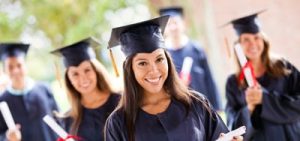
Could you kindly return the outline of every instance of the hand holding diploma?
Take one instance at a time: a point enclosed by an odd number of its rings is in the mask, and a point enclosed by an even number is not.
[[[221,137],[215,141],[242,141],[243,139],[244,138],[240,135],[243,135],[246,131],[246,127],[244,126],[242,126],[238,128],[225,134],[221,134]]]
[[[190,57],[185,57],[183,63],[182,68],[180,74],[180,76],[181,80],[185,83],[183,84],[189,85],[190,83],[191,75],[190,75],[193,62],[193,59]]]
[[[251,63],[247,61],[247,59],[239,43],[234,46],[234,49],[238,58],[240,64],[242,68],[242,73],[241,71],[240,79],[246,78],[246,81],[249,87],[251,87],[255,85],[256,85],[256,79],[255,79],[253,67]]]
[[[0,109],[4,119],[7,125],[8,129],[8,131],[6,133],[6,138],[10,141],[20,141],[21,139],[21,135],[20,128],[21,128],[19,124],[16,125],[13,119],[12,115],[6,102],[1,102],[0,105]]]
[[[60,137],[58,140],[59,141],[76,141],[73,139],[78,139],[78,137],[72,136],[71,136],[61,127],[55,122],[55,120],[48,115],[45,115],[43,119],[53,131],[57,133]]]

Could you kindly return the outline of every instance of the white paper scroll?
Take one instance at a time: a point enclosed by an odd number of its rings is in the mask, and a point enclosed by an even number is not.
[[[247,61],[246,57],[240,45],[241,44],[236,44],[234,47],[236,53],[240,64],[241,66],[242,67],[246,65]],[[250,87],[254,86],[254,85],[255,79],[254,81],[251,73],[251,69],[248,67],[246,67],[243,72],[245,76],[247,83],[249,86]]]
[[[234,138],[232,137],[239,136],[240,136],[244,134],[245,132],[246,134],[246,127],[244,126],[242,126],[238,128],[225,134],[222,138],[217,139],[216,141],[230,141]]]
[[[5,102],[1,102],[0,105],[0,109],[4,119],[9,129],[16,129],[16,126],[11,113],[8,106],[6,102],[4,101]]]
[[[47,115],[43,117],[44,122],[47,123],[48,126],[55,132],[63,139],[66,139],[68,137],[68,133],[61,127],[57,124],[53,118],[48,115]],[[67,139],[67,141],[74,141],[74,139]]]
[[[190,57],[185,57],[183,63],[180,74],[181,75],[181,79],[185,80],[187,82],[189,79],[192,66],[193,62],[193,59]]]

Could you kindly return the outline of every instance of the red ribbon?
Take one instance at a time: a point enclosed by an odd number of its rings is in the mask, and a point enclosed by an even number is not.
[[[57,141],[65,141],[69,139],[74,139],[79,141],[80,139],[81,141],[81,138],[77,136],[69,135],[64,139],[62,138],[58,138]]]
[[[187,79],[186,82],[187,80],[189,84],[191,80],[191,77],[189,73],[186,73],[180,72],[179,76],[182,80]]]
[[[247,61],[247,63],[243,66],[240,74],[239,77],[240,83],[243,79],[244,80],[245,77],[244,70],[249,67],[250,69],[252,78],[254,82],[254,86],[258,85],[257,84],[256,77],[255,79],[253,64],[252,66],[251,62]]]

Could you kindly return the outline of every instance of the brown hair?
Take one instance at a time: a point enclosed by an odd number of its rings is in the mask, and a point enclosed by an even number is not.
[[[261,56],[261,60],[263,64],[266,68],[266,74],[270,75],[271,77],[278,78],[286,75],[289,74],[290,71],[285,68],[285,63],[282,58],[277,57],[273,56],[270,55],[270,43],[266,36],[263,32],[261,32],[259,33],[263,40],[264,48]],[[246,87],[245,82],[245,80],[243,80],[239,82],[239,83],[241,87]],[[236,76],[237,78],[240,73],[241,73],[241,67],[238,67],[238,70]],[[236,42],[237,44],[240,40],[240,37],[237,42]],[[236,58],[236,62],[238,61]]]
[[[132,67],[132,62],[135,55],[134,55],[127,57],[127,58],[123,64],[124,82],[125,88],[124,93],[122,97],[121,102],[118,108],[119,109],[123,110],[125,114],[125,117],[126,127],[128,135],[128,140],[130,141],[134,141],[135,131],[135,123],[137,115],[138,109],[141,103],[140,103],[143,98],[143,89],[138,83],[135,78],[134,73]],[[191,102],[191,97],[195,97],[194,96],[190,90],[180,81],[171,58],[169,54],[165,51],[166,58],[168,63],[168,75],[165,81],[163,88],[172,98],[174,98],[184,104],[188,112],[189,108],[190,110]],[[207,105],[204,104],[207,109],[208,109]],[[203,103],[205,102],[200,101]]]
[[[78,131],[82,118],[82,108],[83,108],[81,104],[81,94],[74,88],[69,79],[67,74],[68,70],[68,68],[65,73],[65,83],[66,85],[68,98],[70,102],[71,108],[68,114],[68,116],[72,117],[72,122],[71,126],[70,131],[71,134],[76,135]],[[96,72],[97,82],[97,87],[100,91],[104,92],[108,92],[110,93],[113,91],[111,87],[110,86],[109,82],[108,74],[106,70],[102,64],[99,61],[92,59],[90,62],[92,66],[94,71]]]

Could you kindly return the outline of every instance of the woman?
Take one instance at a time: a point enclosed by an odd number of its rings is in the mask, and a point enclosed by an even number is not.
[[[123,65],[124,72],[125,90],[120,106],[111,115],[107,121],[105,131],[106,141],[151,141],[156,140],[163,141],[168,140],[173,141],[175,140],[188,141],[216,140],[222,132],[228,132],[227,128],[218,115],[211,108],[208,101],[202,96],[197,96],[194,91],[190,91],[184,84],[180,82],[173,64],[169,55],[162,47],[164,47],[162,32],[168,20],[168,16],[164,16],[159,18],[113,29],[111,39],[109,43],[109,47],[121,44],[121,49],[127,57]]]
[[[92,47],[98,45],[92,38],[88,38],[63,48],[58,49],[52,52],[52,53],[60,55],[63,57],[64,64],[66,68],[65,79],[65,83],[68,91],[68,95],[71,106],[71,108],[68,114],[69,118],[67,118],[65,122],[67,130],[73,135],[79,136],[80,140],[93,141],[99,141],[103,140],[103,128],[106,120],[109,115],[114,109],[117,105],[120,98],[120,95],[113,92],[107,78],[108,74],[105,69],[95,58],[95,54]]]
[[[226,95],[228,102],[226,108],[228,122],[228,126],[232,129],[246,124],[248,131],[245,137],[246,140],[265,141],[292,141],[299,140],[300,136],[300,98],[300,73],[293,65],[286,60],[278,58],[272,57],[269,54],[270,45],[268,41],[260,30],[256,18],[258,13],[231,21],[239,37],[238,42],[241,46],[246,57],[253,67],[254,77],[258,83],[252,87],[248,87],[246,82],[240,74],[242,70],[240,70],[235,74],[229,76],[226,86]]]

